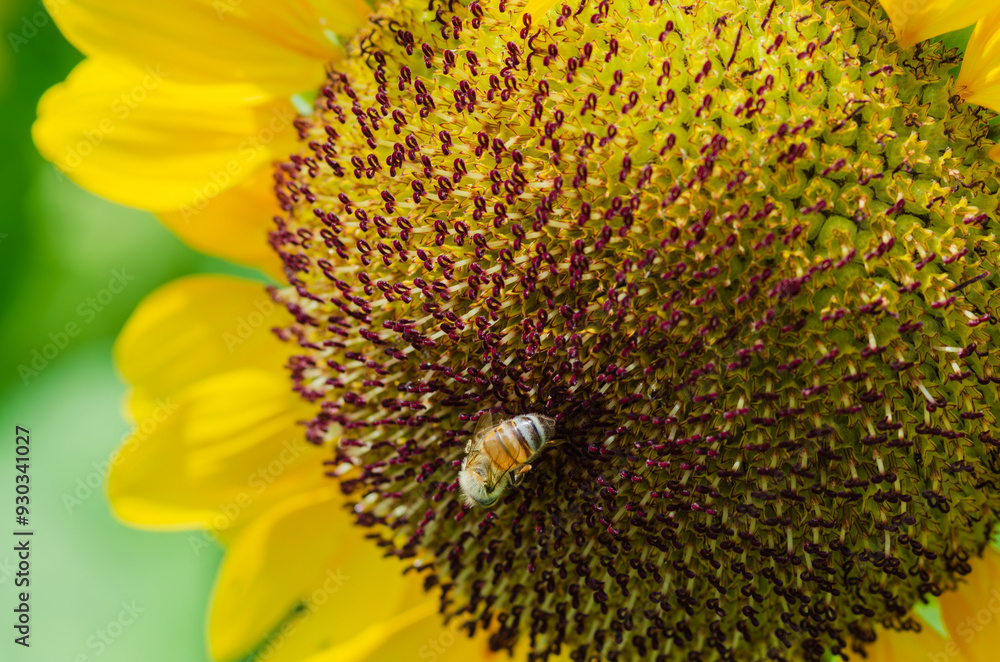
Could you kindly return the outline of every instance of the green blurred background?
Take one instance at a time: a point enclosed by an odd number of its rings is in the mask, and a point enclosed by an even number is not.
[[[178,276],[199,272],[236,272],[236,268],[189,250],[150,215],[109,203],[78,188],[40,158],[29,137],[38,99],[47,88],[64,79],[82,56],[64,40],[38,0],[0,0],[3,43],[0,47],[0,297],[0,597],[0,659],[54,662],[206,661],[205,614],[221,549],[191,549],[187,533],[164,534],[129,529],[112,518],[104,492],[102,464],[129,431],[120,411],[125,389],[111,361],[112,342],[133,309],[148,292]],[[31,528],[34,532],[31,574],[32,646],[27,650],[13,643],[14,571],[14,431],[17,424],[31,429]],[[81,315],[77,309],[106,286],[114,270],[123,270],[136,277],[106,308]],[[70,322],[77,322],[82,332],[33,376],[35,354]],[[123,602],[139,614],[134,619],[123,613]]]
[[[148,292],[180,275],[202,272],[247,273],[189,250],[150,215],[110,203],[81,190],[41,159],[29,138],[37,101],[47,88],[63,79],[82,56],[64,40],[38,0],[0,0],[4,42],[0,49],[0,279],[0,491],[0,620],[1,659],[56,662],[206,661],[205,614],[221,549],[192,551],[188,533],[163,534],[130,529],[113,520],[104,494],[102,465],[129,431],[119,409],[125,390],[111,359],[112,342],[133,308]],[[16,424],[31,429],[32,527],[34,531],[31,584],[32,646],[28,651],[13,643],[11,612],[15,602],[13,538],[14,431]],[[106,286],[114,270],[123,270],[136,277],[108,306],[83,316],[78,309]],[[71,321],[83,330],[44,366],[35,355]],[[965,42],[969,30],[948,39],[954,46]],[[134,620],[123,614],[123,602],[139,614]]]

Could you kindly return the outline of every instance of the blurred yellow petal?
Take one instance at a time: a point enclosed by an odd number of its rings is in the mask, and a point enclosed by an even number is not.
[[[242,532],[229,548],[217,581],[209,623],[210,650],[216,659],[227,660],[239,657],[255,646],[298,605],[303,609],[273,635],[267,659],[272,662],[290,659],[300,660],[322,649],[349,641],[373,623],[382,622],[415,603],[411,600],[404,606],[404,592],[424,603],[434,599],[426,594],[418,595],[421,578],[401,576],[402,564],[394,564],[371,550],[370,542],[363,539],[365,531],[354,526],[336,486],[332,486],[286,500],[265,513]]]
[[[305,662],[364,662],[375,659],[387,649],[395,648],[394,641],[401,631],[416,626],[429,619],[440,622],[437,606],[433,601],[427,601],[422,604],[385,621],[371,624],[348,642],[308,658]],[[390,660],[406,659],[405,655],[401,657],[389,657]],[[407,650],[411,655],[415,649]]]
[[[505,653],[503,658],[489,650],[486,636],[481,633],[477,637],[470,639],[467,631],[461,625],[464,619],[455,617],[447,626],[438,612],[438,601],[432,598],[385,621],[371,623],[350,641],[308,658],[304,662],[396,662],[415,659],[442,662],[460,662],[508,659]]]
[[[933,662],[938,659],[942,662],[966,662],[960,657],[954,657],[957,652],[955,644],[925,623],[921,622],[922,628],[919,633],[879,629],[876,642],[866,647],[866,662],[911,662],[927,660]]]
[[[273,336],[272,327],[287,324],[290,318],[284,309],[274,304],[262,284],[223,276],[191,276],[171,282],[147,296],[139,305],[121,332],[115,346],[116,362],[125,380],[132,385],[136,398],[148,401],[171,396],[204,378],[237,369],[256,367],[282,374],[281,369],[291,351],[290,347]]]
[[[157,400],[155,409],[138,422],[136,433],[117,453],[108,481],[108,493],[116,514],[133,525],[169,529],[206,527],[218,533],[238,524],[243,526],[274,503],[330,482],[324,475],[323,460],[329,457],[329,450],[304,442],[304,430],[297,422],[309,417],[310,407],[289,388],[287,377],[278,370],[243,369],[208,378],[175,395]]]
[[[435,659],[439,662],[459,662],[509,659],[506,654],[500,655],[488,652],[488,636],[481,631],[471,640],[462,627],[463,618],[456,618],[446,625],[440,613],[438,591],[428,592],[423,589],[424,576],[413,572],[401,576],[403,564],[371,552],[368,541],[363,541],[346,566],[336,559],[331,561],[324,576],[329,585],[329,577],[339,572],[351,576],[332,594],[317,581],[304,590],[304,607],[299,615],[285,623],[260,650],[260,658],[274,662],[394,662],[418,659]],[[365,534],[355,526],[349,532],[359,536]],[[524,659],[524,655],[516,655],[514,659]],[[370,558],[362,563],[362,555]]]
[[[1000,654],[1000,553],[988,545],[981,558],[971,559],[972,573],[966,576],[956,591],[945,592],[939,599],[944,623],[966,662],[994,662]]]
[[[297,114],[289,101],[269,102],[259,88],[246,84],[180,84],[169,69],[156,66],[144,68],[116,67],[91,59],[80,63],[64,82],[49,89],[40,101],[33,137],[41,153],[81,186],[115,202],[156,212],[199,207],[294,150],[296,135],[293,124]]]
[[[961,72],[956,82],[960,94],[966,101],[1000,111],[1000,11],[995,11],[981,21],[976,27],[970,40],[963,60]],[[997,8],[996,3],[989,3],[993,9]]]
[[[271,0],[173,0],[168,3],[127,0],[45,0],[61,31],[76,46],[87,55],[113,59],[118,62],[164,68],[175,79],[197,83],[248,82],[275,96],[282,97],[316,87],[323,79],[324,65],[342,54],[335,34],[348,37],[364,24],[371,10],[363,0],[293,0],[278,3]]]
[[[522,15],[530,15],[534,21],[539,19],[546,15],[551,10],[558,5],[563,3],[559,0],[528,0],[524,8],[521,12]]]
[[[245,181],[213,198],[205,200],[199,205],[159,214],[161,221],[190,246],[201,252],[257,268],[275,277],[281,277],[281,261],[268,242],[268,233],[275,228],[273,218],[281,212],[273,191],[272,170],[266,167],[258,170]]]
[[[922,41],[956,30],[970,26],[991,11],[1000,7],[998,0],[878,0],[891,20],[896,38],[904,48],[908,48]]]

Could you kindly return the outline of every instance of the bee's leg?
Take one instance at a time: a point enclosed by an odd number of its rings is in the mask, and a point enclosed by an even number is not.
[[[529,464],[524,464],[514,472],[513,476],[513,480],[514,484],[518,484],[522,480],[524,476],[533,466]]]

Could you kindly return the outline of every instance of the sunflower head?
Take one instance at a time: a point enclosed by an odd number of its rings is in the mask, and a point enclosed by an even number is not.
[[[330,470],[352,502],[358,525],[441,595],[441,611],[502,650],[524,641],[537,660],[568,651],[573,659],[819,659],[824,651],[863,650],[876,625],[913,630],[908,611],[919,599],[951,587],[989,538],[1000,496],[980,488],[996,475],[998,340],[993,307],[997,171],[988,159],[987,118],[951,95],[948,73],[957,56],[936,44],[903,51],[889,39],[889,22],[877,4],[601,2],[558,4],[546,15],[532,15],[511,2],[388,3],[352,46],[354,56],[331,71],[311,117],[300,125],[301,148],[275,175],[283,211],[271,243],[283,259],[290,286],[275,293],[297,320],[281,334],[300,349],[289,365],[297,390],[317,408],[307,427],[310,440],[336,442]],[[545,449],[519,484],[488,509],[464,505],[457,478],[476,419],[485,412],[551,415],[560,444]]]

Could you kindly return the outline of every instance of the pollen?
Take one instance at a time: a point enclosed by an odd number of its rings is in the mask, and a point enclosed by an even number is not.
[[[866,649],[876,626],[916,630],[910,607],[953,586],[988,540],[1000,505],[995,240],[997,169],[989,158],[988,111],[965,105],[948,76],[959,56],[936,43],[901,51],[878,3],[557,1],[546,15],[531,15],[521,4],[492,1],[383,4],[317,95],[313,114],[297,122],[302,147],[275,174],[282,211],[270,241],[284,262],[288,285],[273,292],[297,320],[278,334],[299,349],[288,365],[296,390],[316,407],[307,438],[335,447],[327,467],[376,545],[439,596],[441,613],[498,650],[526,650],[532,660],[567,654],[574,660],[809,660]],[[555,441],[517,484],[488,509],[463,503],[457,477],[476,421],[484,412],[551,416]]]

